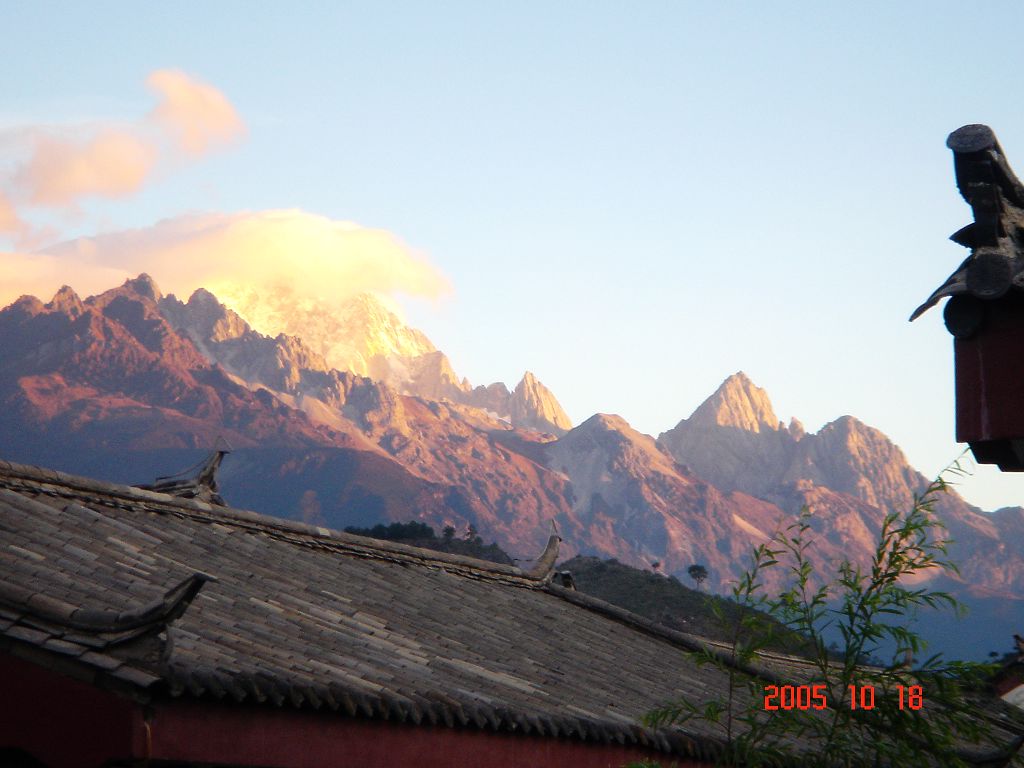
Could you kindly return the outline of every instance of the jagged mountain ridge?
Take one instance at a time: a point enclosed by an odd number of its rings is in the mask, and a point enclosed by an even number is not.
[[[74,466],[88,465],[95,451],[127,452],[210,446],[221,436],[246,456],[225,472],[240,484],[265,488],[256,498],[274,498],[277,514],[304,515],[319,504],[322,517],[333,525],[351,524],[338,516],[356,499],[360,514],[373,507],[381,519],[424,517],[436,525],[470,523],[527,553],[538,550],[546,540],[551,520],[567,511],[565,481],[528,457],[532,445],[553,437],[528,430],[504,442],[494,434],[516,431],[508,423],[470,406],[399,394],[383,383],[326,367],[322,358],[298,340],[282,334],[272,339],[256,332],[207,292],[197,292],[190,305],[160,294],[153,281],[144,276],[83,302],[69,289],[62,289],[49,304],[27,297],[0,311],[0,357],[4,362],[0,385],[0,451],[9,459],[53,455],[47,448],[59,442]],[[333,498],[323,498],[324,466],[344,467],[350,481],[327,488]],[[393,478],[383,485],[348,471],[353,464]],[[294,491],[289,499],[277,491],[286,487]],[[366,491],[352,495],[352,482]]]
[[[742,372],[732,375],[689,417],[658,437],[674,458],[720,487],[743,491],[790,509],[806,506],[829,513],[835,530],[825,532],[839,542],[857,542],[861,548],[868,547],[884,512],[908,510],[930,481],[910,466],[903,452],[880,431],[850,416],[842,416],[809,435],[795,418],[787,428],[776,416],[767,395]],[[994,515],[984,514],[951,490],[936,497],[935,510],[954,541],[951,551],[967,582],[1005,589],[1024,595],[1024,548],[1013,531],[1024,511],[1016,507]]]
[[[325,372],[333,370],[348,372],[386,384],[399,393],[481,407],[519,427],[562,434],[573,425],[552,393],[528,371],[512,392],[501,382],[473,388],[467,379],[457,377],[448,358],[420,331],[410,327],[378,297],[367,293],[355,294],[337,307],[311,299],[300,299],[284,287],[275,292],[259,294],[252,290],[232,290],[224,305],[206,289],[198,289],[185,305],[171,295],[162,302],[162,310],[186,331],[200,346],[208,340],[222,343],[225,339],[210,339],[207,316],[229,313],[233,319],[222,321],[219,332],[229,332],[240,320],[253,333],[301,347],[305,355],[317,358],[316,363],[307,367]],[[275,335],[265,331],[275,328],[283,329]]]
[[[590,549],[645,567],[658,560],[668,573],[684,574],[688,566],[699,561],[707,566],[715,583],[721,584],[734,576],[735,566],[750,549],[751,545],[773,529],[782,513],[775,505],[738,492],[723,492],[679,465],[653,438],[633,430],[620,416],[596,414],[560,439],[544,446],[550,466],[568,476],[574,493],[573,508],[574,519],[566,531],[569,538],[588,542]]]
[[[657,438],[675,458],[720,487],[738,489],[757,495],[768,495],[781,486],[789,486],[804,481],[854,496],[879,509],[909,508],[915,494],[927,486],[927,480],[910,466],[902,452],[883,433],[847,415],[826,424],[819,432],[810,435],[795,418],[787,428],[775,414],[767,394],[741,372],[732,375],[688,417]]]
[[[253,289],[222,289],[219,298],[245,319],[256,332],[273,337],[282,334],[300,338],[335,368],[395,384],[388,360],[406,362],[438,351],[423,333],[406,325],[376,297],[365,293],[354,295],[339,306],[328,306],[325,302],[297,296],[289,288],[281,287],[274,291],[259,293]]]
[[[95,421],[125,419],[137,420],[139,431],[124,443],[125,448],[144,448],[158,444],[184,447],[205,442],[215,430],[244,447],[268,439],[293,447],[349,444],[357,436],[331,430],[288,413],[273,400],[239,385],[169,327],[156,308],[156,290],[151,280],[141,278],[83,302],[70,289],[62,288],[47,305],[32,297],[23,297],[0,312],[4,329],[0,343],[0,383],[6,416],[40,431],[88,429]],[[168,436],[165,429],[188,422],[188,427],[176,438]]]
[[[924,481],[882,434],[847,416],[808,436],[796,421],[785,427],[776,418],[766,394],[741,374],[731,378],[691,416],[657,441],[634,430],[620,417],[598,415],[560,436],[510,425],[492,405],[515,395],[499,384],[468,391],[465,401],[405,394],[379,381],[334,368],[301,338],[262,335],[207,291],[198,291],[186,302],[162,295],[150,279],[140,278],[84,302],[64,288],[47,304],[25,297],[0,313],[0,399],[6,408],[0,424],[0,448],[8,459],[29,441],[58,442],[69,453],[210,445],[222,433],[240,449],[224,469],[224,489],[229,501],[233,485],[247,505],[270,504],[261,511],[313,519],[335,526],[417,518],[436,526],[472,524],[518,556],[537,551],[554,518],[564,535],[567,555],[578,552],[610,555],[642,567],[657,559],[680,575],[692,562],[704,562],[718,588],[734,576],[746,552],[807,504],[815,509],[823,560],[864,553],[885,503],[901,503]],[[942,511],[971,561],[966,575],[980,588],[1005,594],[1022,594],[1021,510],[982,515],[955,497]],[[539,382],[523,379],[523,399],[537,398]]]

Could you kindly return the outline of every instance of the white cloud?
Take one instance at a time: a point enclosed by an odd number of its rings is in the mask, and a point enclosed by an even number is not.
[[[358,292],[438,298],[450,290],[449,282],[433,265],[391,233],[292,209],[228,214],[192,214],[169,219],[149,227],[75,239],[32,254],[0,253],[0,306],[27,292],[46,300],[63,284],[69,284],[83,296],[102,291],[144,271],[151,275],[163,291],[185,298],[199,286],[227,295],[254,290],[290,291],[298,298],[340,303]]]
[[[160,167],[182,158],[195,158],[236,141],[245,133],[245,125],[225,95],[212,86],[177,70],[158,70],[150,74],[146,83],[158,96],[158,103],[149,114],[129,122],[104,121],[62,126],[24,125],[5,129],[6,140],[0,143],[0,212],[0,234],[26,234],[25,209],[74,209],[82,200],[92,197],[118,198],[138,193]]]
[[[39,130],[34,132],[32,154],[12,178],[12,188],[31,206],[59,207],[73,205],[82,198],[93,196],[116,198],[135,193],[151,173],[158,155],[155,146],[129,131],[105,128],[97,133],[80,138],[66,138]]]
[[[219,90],[178,70],[156,70],[148,76],[147,85],[161,96],[161,101],[150,117],[173,139],[178,149],[189,156],[199,156],[216,147],[230,143],[240,137],[245,131],[244,124],[233,106]]]

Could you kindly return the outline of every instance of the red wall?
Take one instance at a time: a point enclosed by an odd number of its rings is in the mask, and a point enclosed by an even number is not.
[[[956,439],[960,442],[986,441],[1024,437],[1024,390],[1020,384],[1024,376],[1024,303],[1015,294],[993,302],[986,302],[987,312],[986,324],[979,333],[968,339],[956,339],[954,343],[956,378]]]
[[[126,758],[131,756],[131,736],[134,705],[129,701],[80,681],[51,672],[0,651],[0,748],[20,748],[52,768],[92,768],[102,765],[108,758]]]
[[[486,731],[395,724],[372,720],[350,719],[335,713],[311,713],[252,706],[214,707],[193,701],[178,701],[160,709],[152,723],[153,757],[182,760],[224,761],[289,768],[341,768],[345,767],[390,768],[413,766],[420,768],[540,768],[547,765],[553,768],[619,768],[629,761],[662,759],[667,767],[674,759],[648,750],[568,740],[516,735]],[[676,759],[679,768],[690,768],[702,764]]]
[[[347,717],[333,712],[314,712],[255,705],[220,704],[191,699],[171,700],[154,704],[149,722],[151,743],[148,747],[142,709],[139,705],[85,683],[49,671],[0,652],[0,748],[21,748],[51,768],[95,768],[110,759],[155,759],[295,768],[479,768],[545,768],[618,768],[631,761],[653,759],[687,768],[706,764],[666,757],[658,752],[620,746],[468,729],[406,725]]]

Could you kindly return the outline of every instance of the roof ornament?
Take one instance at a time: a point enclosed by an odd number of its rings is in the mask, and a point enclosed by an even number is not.
[[[559,545],[561,540],[555,520],[551,519],[552,532],[543,552],[535,561],[535,566],[526,573],[530,578],[545,581],[550,581],[554,574],[559,552]]]
[[[39,601],[33,605],[26,604],[26,595],[34,595],[33,591],[0,584],[0,604],[19,607],[29,622],[58,626],[101,637],[103,641],[97,648],[118,645],[155,632],[166,627],[184,614],[206,583],[218,581],[216,577],[206,573],[196,571],[170,588],[160,597],[146,604],[130,610],[96,609],[83,607],[57,600]]]
[[[951,297],[944,310],[945,324],[955,338],[969,338],[981,327],[986,315],[986,302],[1000,298],[1012,289],[1024,290],[1024,187],[1011,169],[991,128],[982,124],[964,125],[949,135],[946,145],[954,154],[954,167],[958,189],[972,209],[975,221],[950,236],[951,240],[971,250],[971,254],[910,316],[912,322],[943,298]]]
[[[157,477],[154,483],[136,485],[137,488],[163,493],[183,498],[191,498],[221,506],[228,506],[220,494],[216,480],[216,473],[225,455],[231,452],[232,448],[223,436],[218,436],[214,448],[208,456],[199,462],[173,475]]]

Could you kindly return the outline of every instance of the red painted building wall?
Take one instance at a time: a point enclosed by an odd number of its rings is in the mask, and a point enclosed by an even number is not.
[[[86,768],[100,765],[109,758],[129,758],[132,753],[131,739],[136,706],[130,701],[99,689],[88,683],[53,673],[0,651],[0,748],[20,748],[48,766],[74,768]]]
[[[1024,373],[1024,302],[1015,295],[987,303],[987,317],[984,330],[969,339],[955,339],[956,401],[956,439],[960,442],[990,441],[1024,437]]]
[[[270,705],[232,705],[184,699],[155,703],[144,720],[143,708],[130,700],[0,653],[0,748],[21,748],[51,768],[92,768],[112,759],[145,759],[300,768],[400,768],[405,765],[420,768],[566,768],[618,768],[631,761],[656,759],[685,768],[695,768],[707,764],[672,758],[651,750],[571,740],[456,728],[417,726],[346,717],[337,713],[279,709]]]

